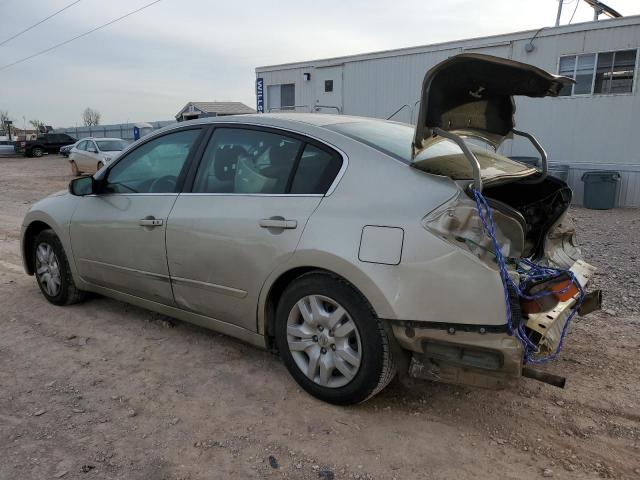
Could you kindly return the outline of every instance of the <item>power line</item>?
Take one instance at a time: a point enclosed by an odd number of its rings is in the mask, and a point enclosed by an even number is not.
[[[50,15],[36,23],[23,30],[1,42],[0,47],[12,40],[41,24],[53,17],[66,10],[72,6],[80,2],[82,0],[76,0],[59,10]]]
[[[132,15],[152,6],[153,5],[158,3],[163,0],[156,0],[139,8],[108,22],[76,36],[31,55],[6,65],[0,66],[0,71],[4,70],[11,67],[51,51],[55,49],[70,43],[78,39],[86,36],[94,32],[104,28]]]
[[[577,11],[579,4],[580,6],[580,1],[577,2],[571,17],[568,24],[571,24]]]

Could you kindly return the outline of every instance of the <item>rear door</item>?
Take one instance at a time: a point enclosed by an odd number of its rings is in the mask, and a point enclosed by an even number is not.
[[[259,292],[269,273],[293,254],[307,221],[340,169],[342,158],[322,145],[312,144],[305,138],[281,131],[244,126],[221,126],[214,129],[195,174],[191,191],[180,195],[171,213],[167,230],[167,255],[175,299],[178,306],[210,317],[256,331],[256,310]]]
[[[103,181],[102,193],[82,197],[71,221],[70,229],[72,248],[80,276],[85,280],[96,285],[168,305],[173,305],[173,296],[169,279],[166,256],[165,231],[169,214],[181,188],[198,144],[202,129],[197,127],[174,130],[150,139],[125,155],[109,168]]]

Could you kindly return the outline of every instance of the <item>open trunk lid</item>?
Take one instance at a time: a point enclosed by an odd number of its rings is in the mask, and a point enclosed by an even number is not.
[[[454,56],[436,66],[426,73],[423,83],[419,113],[412,146],[412,160],[417,168],[449,176],[457,174],[461,178],[472,173],[476,188],[481,189],[482,178],[489,179],[501,176],[521,177],[530,175],[536,171],[506,158],[477,158],[479,151],[466,151],[469,147],[458,142],[460,136],[478,138],[496,148],[506,139],[515,134],[529,138],[544,158],[546,166],[546,157],[542,148],[529,134],[515,130],[514,114],[515,110],[514,96],[519,95],[531,97],[557,96],[564,85],[574,83],[572,79],[552,74],[534,66],[511,60],[487,55],[469,53]],[[457,144],[464,156],[450,155],[450,160],[460,163],[457,167],[440,156],[434,163],[432,155],[426,158],[422,154],[429,146],[440,143],[441,150],[444,144],[442,136]],[[475,163],[463,165],[460,161],[465,157],[475,159]]]

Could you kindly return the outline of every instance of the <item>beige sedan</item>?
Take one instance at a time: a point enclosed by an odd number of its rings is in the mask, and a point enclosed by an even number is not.
[[[466,53],[449,59],[426,74],[418,126],[343,115],[286,113],[216,117],[183,122],[155,132],[134,143],[92,177],[74,178],[68,192],[61,192],[34,204],[22,225],[22,251],[26,271],[35,277],[45,299],[57,305],[69,305],[93,292],[176,317],[278,352],[295,381],[310,394],[337,405],[363,402],[384,388],[397,375],[499,388],[526,375],[560,386],[562,380],[522,365],[556,358],[572,316],[599,307],[599,295],[584,295],[593,268],[581,260],[567,212],[572,192],[564,181],[547,174],[546,155],[534,138],[514,129],[514,95],[553,96],[572,81],[514,61]],[[539,170],[499,155],[497,146],[514,135],[525,135],[539,148],[542,166]],[[101,139],[86,140],[97,147]]]
[[[128,146],[128,142],[118,138],[88,138],[82,139],[76,143],[70,151],[69,156],[70,165],[72,172],[76,177],[84,173],[93,173],[99,170],[104,166],[110,164],[117,155]]]

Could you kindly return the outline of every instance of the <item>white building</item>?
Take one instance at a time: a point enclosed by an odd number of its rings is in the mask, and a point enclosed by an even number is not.
[[[637,83],[640,43],[640,16],[628,17],[478,38],[387,51],[256,68],[258,100],[258,111],[277,111],[283,109],[326,112],[375,117],[415,123],[422,80],[427,70],[450,56],[463,52],[483,53],[529,63],[550,71],[575,78],[578,82],[561,97],[540,99],[517,98],[516,128],[534,133],[546,148],[551,164],[566,164],[570,166],[569,183],[574,190],[574,202],[581,204],[583,191],[582,174],[590,170],[616,170],[622,174],[618,205],[640,207],[640,96]],[[508,156],[534,156],[535,152],[526,140],[507,141],[501,149]]]

